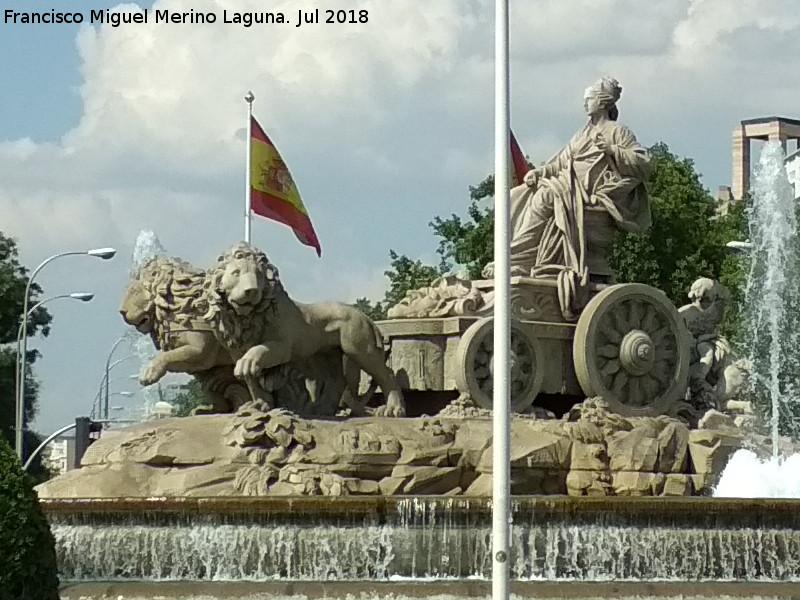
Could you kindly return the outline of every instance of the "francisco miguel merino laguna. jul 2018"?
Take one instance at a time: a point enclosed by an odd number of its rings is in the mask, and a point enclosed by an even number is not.
[[[108,24],[114,27],[130,24],[164,23],[185,24],[211,24],[215,23],[236,24],[247,27],[257,24],[292,24],[296,27],[306,24],[362,24],[369,21],[368,10],[323,10],[317,9],[306,11],[299,9],[295,20],[291,22],[283,12],[240,12],[223,10],[220,19],[216,12],[204,12],[192,10],[181,12],[165,10],[140,9],[133,11],[114,11],[110,9],[93,10],[86,12],[60,12],[53,9],[43,12],[22,12],[7,8],[4,12],[4,24],[56,24],[91,23]]]

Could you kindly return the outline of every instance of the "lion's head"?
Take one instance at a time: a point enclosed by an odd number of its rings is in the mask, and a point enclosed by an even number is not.
[[[282,292],[282,288],[276,267],[270,263],[265,254],[248,244],[241,241],[218,258],[216,263],[206,274],[204,287],[209,306],[205,319],[215,323],[229,346],[246,347],[259,343],[264,313],[273,308],[276,296]]]
[[[178,259],[162,257],[156,257],[151,259],[136,271],[124,292],[120,308],[120,314],[125,322],[133,326],[141,333],[150,335],[159,349],[165,344],[165,337],[171,323],[185,323],[193,319],[199,319],[207,310],[203,289],[205,273]]]

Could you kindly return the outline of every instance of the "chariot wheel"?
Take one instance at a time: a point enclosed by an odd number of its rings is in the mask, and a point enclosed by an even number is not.
[[[460,392],[468,394],[481,408],[493,409],[493,356],[493,318],[487,317],[474,322],[463,334],[456,350],[456,367],[455,378],[457,387]],[[511,408],[512,412],[523,412],[531,406],[540,390],[544,374],[543,367],[543,355],[540,342],[519,324],[512,321],[511,330],[510,363]]]
[[[675,307],[663,292],[644,284],[618,284],[601,291],[585,307],[577,324],[573,344],[573,359],[578,380],[586,396],[601,396],[608,402],[611,409],[624,416],[655,416],[668,413],[675,403],[683,398],[686,390],[690,360],[690,335]]]

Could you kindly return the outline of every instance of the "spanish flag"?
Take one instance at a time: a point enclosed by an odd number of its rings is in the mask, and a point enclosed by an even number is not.
[[[297,188],[286,166],[275,147],[255,118],[251,117],[250,162],[250,187],[251,191],[250,206],[253,213],[285,224],[292,228],[298,239],[304,244],[315,248],[318,256],[321,256],[321,247],[306,209],[301,199]]]
[[[510,187],[513,188],[523,184],[525,174],[530,170],[528,163],[523,154],[512,131],[509,131],[510,135]]]

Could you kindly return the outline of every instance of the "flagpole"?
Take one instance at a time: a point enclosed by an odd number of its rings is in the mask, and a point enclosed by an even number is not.
[[[254,94],[249,90],[244,98],[248,105],[247,132],[247,147],[245,185],[245,210],[244,214],[245,220],[245,242],[250,243],[251,239],[251,155],[252,133],[252,104],[255,98]]]
[[[511,522],[510,503],[510,276],[510,205],[509,182],[510,107],[509,100],[509,0],[495,0],[495,169],[494,284],[495,301],[494,306],[493,409],[492,578],[492,600],[509,600],[509,571]]]

